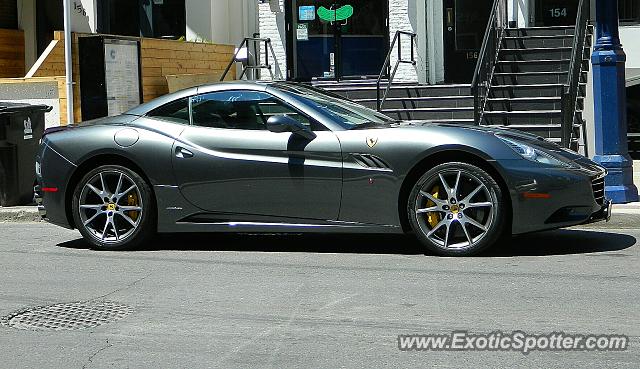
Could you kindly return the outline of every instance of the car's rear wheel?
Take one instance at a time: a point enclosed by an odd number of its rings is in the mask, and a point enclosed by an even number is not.
[[[126,167],[114,165],[105,165],[97,168],[86,174],[78,183],[74,193],[72,205],[75,224],[85,239],[90,243],[93,248],[103,250],[118,250],[134,248],[139,246],[153,235],[155,231],[155,222],[154,203],[149,186],[139,174]]]
[[[431,252],[445,256],[467,256],[475,254],[490,246],[501,236],[505,217],[503,195],[499,185],[487,172],[476,166],[464,163],[445,163],[437,166],[425,173],[414,185],[408,203],[408,217],[412,228],[418,238]]]

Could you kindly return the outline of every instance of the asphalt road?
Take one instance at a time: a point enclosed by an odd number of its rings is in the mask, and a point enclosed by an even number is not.
[[[0,223],[0,317],[26,307],[81,301],[109,301],[128,305],[134,312],[116,322],[85,330],[37,332],[0,326],[0,368],[99,368],[126,367],[171,368],[230,367],[255,368],[427,367],[640,368],[640,279],[638,275],[640,259],[638,216],[619,216],[609,225],[544,233],[516,238],[479,257],[461,259],[424,256],[415,242],[403,237],[358,236],[245,236],[195,235],[161,237],[142,252],[97,252],[88,250],[77,233],[42,223]],[[448,333],[453,330],[468,330],[478,333],[521,330],[531,333],[555,332],[625,334],[633,338],[627,352],[536,352],[526,355],[515,352],[399,352],[397,345],[398,334]]]

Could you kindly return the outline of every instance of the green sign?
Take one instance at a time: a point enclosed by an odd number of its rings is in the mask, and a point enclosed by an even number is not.
[[[317,13],[320,19],[331,22],[342,21],[346,20],[352,16],[354,12],[353,6],[349,5],[345,5],[335,10],[331,10],[326,8],[322,6],[318,8]]]

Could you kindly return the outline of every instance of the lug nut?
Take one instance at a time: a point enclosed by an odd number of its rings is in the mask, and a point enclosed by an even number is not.
[[[441,208],[446,211],[450,210],[450,207],[447,205],[445,205]]]
[[[453,214],[448,214],[447,217],[448,220],[452,220],[453,218]]]
[[[452,198],[450,201],[451,204],[456,204],[456,202],[457,202],[455,198]]]

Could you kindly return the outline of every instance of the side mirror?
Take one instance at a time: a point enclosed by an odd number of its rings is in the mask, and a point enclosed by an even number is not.
[[[296,134],[309,140],[316,139],[317,135],[305,126],[295,119],[287,115],[276,115],[271,117],[267,121],[267,128],[270,132],[279,133],[290,132]]]

